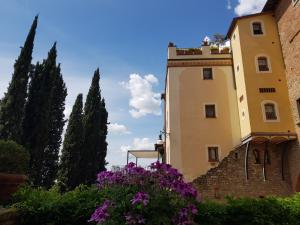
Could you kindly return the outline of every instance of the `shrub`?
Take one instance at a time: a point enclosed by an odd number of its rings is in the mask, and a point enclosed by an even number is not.
[[[20,145],[12,141],[6,141],[0,140],[0,172],[13,173],[26,173],[28,168],[29,162],[29,153]]]
[[[181,174],[169,165],[158,163],[151,164],[149,171],[137,166],[132,163],[127,166],[122,170],[114,172],[102,172],[98,174],[98,187],[105,199],[92,215],[89,221],[107,225],[120,224],[148,224],[146,225],[196,224],[193,219],[195,214],[197,214],[196,202],[197,192],[190,184],[184,182]]]
[[[300,194],[290,198],[280,198],[270,197],[262,199],[250,199],[246,198],[236,199],[227,199],[227,203],[206,202],[198,205],[198,210],[199,212],[196,218],[197,223],[203,225],[241,225],[239,224],[248,225],[300,225]]]
[[[41,188],[24,187],[15,194],[13,207],[17,208],[21,219],[22,219],[21,224],[28,225],[82,225],[88,224],[87,221],[97,205],[99,205],[103,200],[100,191],[95,187],[88,187],[83,185],[78,187],[74,190],[63,194],[59,193],[58,189],[53,188],[49,190],[45,190]]]

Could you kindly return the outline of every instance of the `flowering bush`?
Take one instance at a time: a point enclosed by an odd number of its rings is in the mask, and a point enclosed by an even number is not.
[[[178,171],[167,164],[157,162],[152,164],[147,170],[141,167],[137,167],[134,163],[131,163],[119,171],[114,172],[108,171],[99,173],[97,180],[100,191],[106,199],[95,211],[92,215],[89,221],[107,225],[118,224],[125,224],[132,225],[137,224],[160,225],[191,225],[196,224],[193,217],[198,213],[196,205],[197,191],[191,184],[184,182],[182,175]]]

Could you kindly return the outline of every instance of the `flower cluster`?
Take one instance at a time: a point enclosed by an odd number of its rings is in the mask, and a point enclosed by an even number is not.
[[[98,207],[92,215],[89,221],[87,222],[91,222],[93,221],[99,223],[99,224],[105,222],[108,217],[109,217],[109,213],[108,212],[109,208],[113,205],[110,200],[106,200],[102,205]]]
[[[135,215],[131,213],[129,213],[125,214],[125,216],[126,224],[131,225],[141,224],[145,224],[145,219],[140,215]]]
[[[113,218],[117,217],[124,220],[117,222],[124,224],[145,224],[154,217],[151,213],[159,211],[162,207],[162,212],[169,213],[166,217],[170,224],[182,225],[193,224],[193,217],[197,212],[195,206],[189,203],[196,202],[197,192],[191,183],[186,183],[183,178],[182,174],[176,169],[167,164],[158,162],[150,164],[149,169],[136,166],[134,163],[130,163],[122,169],[114,172],[107,171],[101,172],[97,175],[98,188],[104,192],[106,197],[119,204],[113,205],[110,201],[106,200],[94,213],[89,221],[96,221],[99,225],[112,218],[109,214],[109,208],[112,212],[119,213]],[[174,210],[170,210],[171,204]],[[156,202],[163,200],[160,204]]]
[[[198,212],[198,211],[195,205],[191,204],[186,207],[181,209],[178,214],[173,221],[174,223],[178,225],[182,225],[195,224],[193,221],[193,216],[197,214]]]
[[[132,205],[138,204],[141,203],[145,206],[148,204],[149,200],[149,195],[143,192],[138,192],[131,201]]]

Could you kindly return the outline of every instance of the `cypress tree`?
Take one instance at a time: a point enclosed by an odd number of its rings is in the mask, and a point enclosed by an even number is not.
[[[43,176],[42,182],[42,186],[49,188],[53,185],[57,174],[58,168],[59,150],[61,145],[62,139],[62,134],[65,123],[64,116],[65,105],[65,101],[67,94],[67,90],[61,73],[60,64],[57,68],[52,74],[53,83],[50,107],[50,115],[48,143],[44,151],[42,174]]]
[[[91,86],[88,93],[84,109],[84,117],[83,121],[84,129],[84,146],[81,153],[81,163],[80,170],[81,168],[80,183],[91,184],[95,183],[96,177],[97,172],[104,170],[105,164],[106,148],[104,148],[103,140],[105,135],[105,131],[103,129],[103,120],[104,116],[99,84],[100,76],[99,68],[94,73],[94,74]]]
[[[58,177],[58,183],[62,191],[66,191],[74,189],[79,183],[78,177],[80,173],[80,167],[79,163],[80,159],[80,152],[82,151],[83,143],[83,109],[82,94],[79,94],[74,104],[72,111],[70,115],[68,124],[64,140],[59,170]]]
[[[108,113],[106,109],[105,99],[103,98],[101,101],[101,147],[101,151],[98,151],[98,156],[95,158],[99,161],[96,162],[96,165],[99,165],[99,171],[104,171],[106,170],[105,166],[107,163],[105,160],[107,153],[107,145],[106,138],[108,129],[107,124],[108,117]]]
[[[57,73],[56,60],[57,53],[56,50],[56,42],[49,52],[46,60],[44,60],[42,64],[37,63],[32,74],[29,90],[28,99],[26,104],[23,125],[23,132],[22,143],[30,152],[31,158],[30,156],[29,175],[34,185],[42,185],[43,176],[42,171],[45,153],[44,155],[49,139],[49,135],[51,106],[51,102],[53,87],[53,73]]]
[[[38,16],[36,16],[33,22],[30,30],[20,54],[14,65],[14,70],[11,81],[3,99],[1,100],[0,111],[0,139],[10,139],[20,143],[21,139],[22,126],[21,126],[24,113],[24,108],[26,100],[27,94],[27,90],[29,75],[31,68],[31,64],[34,41],[38,20]]]

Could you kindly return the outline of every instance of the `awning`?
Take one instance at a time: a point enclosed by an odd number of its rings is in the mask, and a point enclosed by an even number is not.
[[[129,162],[129,156],[131,155],[135,157],[136,159],[136,165],[138,161],[138,159],[142,158],[145,159],[156,159],[156,161],[159,161],[160,159],[160,155],[159,151],[153,150],[128,150],[127,153],[127,165]]]
[[[128,154],[130,154],[136,157],[137,158],[158,158],[159,154],[159,152],[154,150],[128,150]]]

